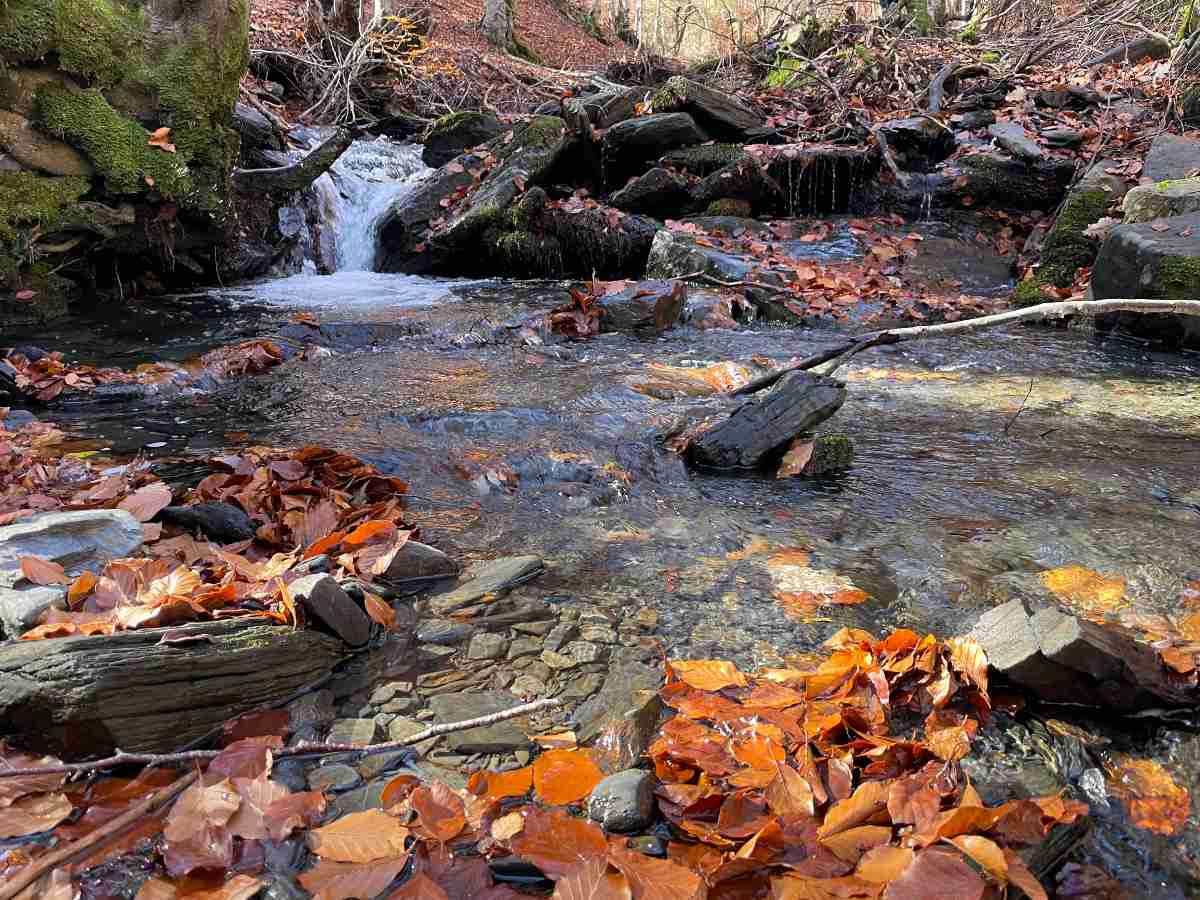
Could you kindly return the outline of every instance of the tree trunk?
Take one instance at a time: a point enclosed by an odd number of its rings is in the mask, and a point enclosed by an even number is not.
[[[481,29],[484,35],[491,44],[506,51],[514,45],[513,0],[485,0],[484,14],[481,23]]]

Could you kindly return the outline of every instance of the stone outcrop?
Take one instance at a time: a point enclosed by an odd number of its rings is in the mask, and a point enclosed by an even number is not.
[[[33,290],[36,302],[21,308],[44,316],[59,312],[70,285],[60,273],[65,259],[83,258],[98,245],[139,254],[147,245],[146,231],[165,244],[211,241],[228,209],[229,176],[237,157],[238,135],[232,120],[240,79],[248,60],[247,27],[248,4],[243,0],[195,0],[186,4],[163,0],[114,3],[103,0],[11,0],[0,9],[0,141],[21,170],[0,172],[0,283],[10,291]],[[144,220],[159,223],[152,229],[106,224],[102,207],[114,209],[127,201],[139,209]],[[13,310],[0,299],[0,320]],[[33,263],[28,248],[43,250]]]
[[[1200,212],[1200,178],[1185,178],[1137,186],[1130,190],[1123,200],[1124,224],[1136,224],[1164,218]]]

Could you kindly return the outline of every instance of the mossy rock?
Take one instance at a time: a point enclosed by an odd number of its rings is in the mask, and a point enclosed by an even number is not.
[[[484,144],[508,129],[495,115],[470,109],[451,113],[435,121],[425,138],[422,155],[424,163],[434,168],[446,164],[465,151]]]
[[[706,216],[749,218],[754,213],[751,204],[745,200],[732,198],[722,198],[709,203],[705,211]]]
[[[1123,203],[1124,223],[1132,224],[1196,212],[1200,212],[1200,178],[1187,178],[1134,187],[1126,195]]]
[[[24,321],[48,318],[62,314],[70,283],[53,273],[53,267],[39,257],[36,242],[38,237],[71,228],[86,227],[90,225],[88,207],[78,201],[92,188],[89,179],[82,177],[46,177],[30,172],[0,173],[0,264],[0,281],[12,291],[33,291],[33,300],[0,305],[0,322]]]
[[[714,143],[671,150],[661,157],[660,163],[701,177],[709,175],[748,156],[742,145],[733,143]]]

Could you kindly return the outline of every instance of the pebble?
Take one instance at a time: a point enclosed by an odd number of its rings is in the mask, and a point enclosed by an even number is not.
[[[659,837],[652,835],[643,835],[631,838],[627,842],[627,848],[645,855],[660,858],[665,858],[669,855],[666,843]]]
[[[578,635],[578,627],[573,623],[567,622],[563,622],[551,629],[546,638],[544,644],[545,649],[551,651],[558,651],[567,643],[573,639]]]
[[[330,729],[327,740],[332,743],[346,743],[366,746],[375,742],[378,734],[378,726],[374,719],[368,718],[342,718],[334,721]]]
[[[475,631],[474,626],[466,623],[461,623],[438,619],[420,621],[416,632],[417,640],[424,644],[447,646],[459,644],[471,638]]]
[[[468,658],[472,660],[486,660],[502,658],[508,650],[509,642],[507,638],[498,634],[483,632],[475,635],[471,640],[468,650]]]
[[[550,668],[556,670],[563,670],[575,667],[579,663],[575,659],[569,656],[547,649],[541,655],[541,661]]]
[[[609,776],[600,781],[593,790],[588,800],[588,817],[609,831],[624,833],[644,829],[650,825],[653,817],[654,778],[649,771],[638,769],[628,769]]]
[[[369,779],[401,767],[405,764],[411,755],[411,751],[404,749],[367,755],[358,765],[358,769],[362,776]],[[422,731],[425,726],[421,725]]]
[[[359,784],[361,780],[359,773],[349,765],[341,764],[329,764],[314,768],[307,774],[307,783],[310,790],[319,790],[332,792],[345,791],[353,788]]]
[[[536,654],[540,652],[542,648],[542,641],[531,637],[521,637],[512,641],[509,647],[507,657],[511,660],[519,657]]]

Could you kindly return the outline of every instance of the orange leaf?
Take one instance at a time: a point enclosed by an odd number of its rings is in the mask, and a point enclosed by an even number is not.
[[[598,827],[559,810],[544,811],[530,806],[527,810],[524,829],[510,841],[510,847],[514,853],[536,866],[550,878],[556,879],[572,872],[588,860],[605,854],[607,845],[603,831]]]
[[[669,665],[673,673],[681,680],[690,686],[703,691],[717,691],[727,687],[745,687],[747,682],[745,677],[732,662],[721,660],[670,660]]]
[[[157,147],[165,152],[172,153],[176,153],[176,146],[168,141],[172,130],[168,127],[160,127],[151,134],[147,142],[149,146]]]
[[[607,860],[603,858],[595,858],[587,861],[574,872],[559,880],[553,896],[554,900],[631,900],[632,896],[629,881],[623,873],[612,870]]]
[[[50,585],[67,584],[72,581],[65,573],[62,565],[56,562],[45,560],[32,556],[25,556],[20,558],[20,566],[22,573],[27,580],[38,585]]]
[[[473,773],[467,787],[473,794],[492,800],[498,800],[526,795],[533,786],[533,767],[528,766],[507,772],[480,771]]]
[[[405,843],[410,831],[399,820],[378,809],[370,809],[348,814],[330,824],[308,832],[307,839],[309,848],[324,860],[352,863],[368,863],[383,859],[393,859],[404,854]]]
[[[552,805],[565,805],[585,799],[604,776],[588,751],[580,749],[567,750],[549,750],[540,755],[533,764],[533,784],[539,798]]]
[[[410,796],[411,805],[418,817],[418,821],[428,835],[439,842],[449,841],[458,835],[467,824],[463,800],[441,781],[436,781],[430,786],[422,786],[415,789]]]
[[[380,597],[364,589],[364,603],[367,614],[374,621],[389,631],[394,631],[396,623],[396,613],[393,607]]]
[[[370,520],[361,524],[343,538],[343,544],[350,546],[365,544],[377,536],[388,531],[397,528],[393,522],[386,520]]]
[[[312,869],[299,875],[298,879],[303,887],[313,895],[313,900],[350,900],[354,898],[373,898],[387,887],[403,869],[407,862],[407,852],[401,858],[384,860],[360,864],[337,862],[322,859]]]
[[[609,861],[626,876],[636,900],[703,900],[707,895],[707,889],[704,881],[698,874],[670,860],[652,858],[625,847],[623,839],[615,839],[609,846]]]
[[[860,785],[849,798],[832,804],[817,834],[823,839],[864,823],[887,808],[890,782],[868,781]]]

